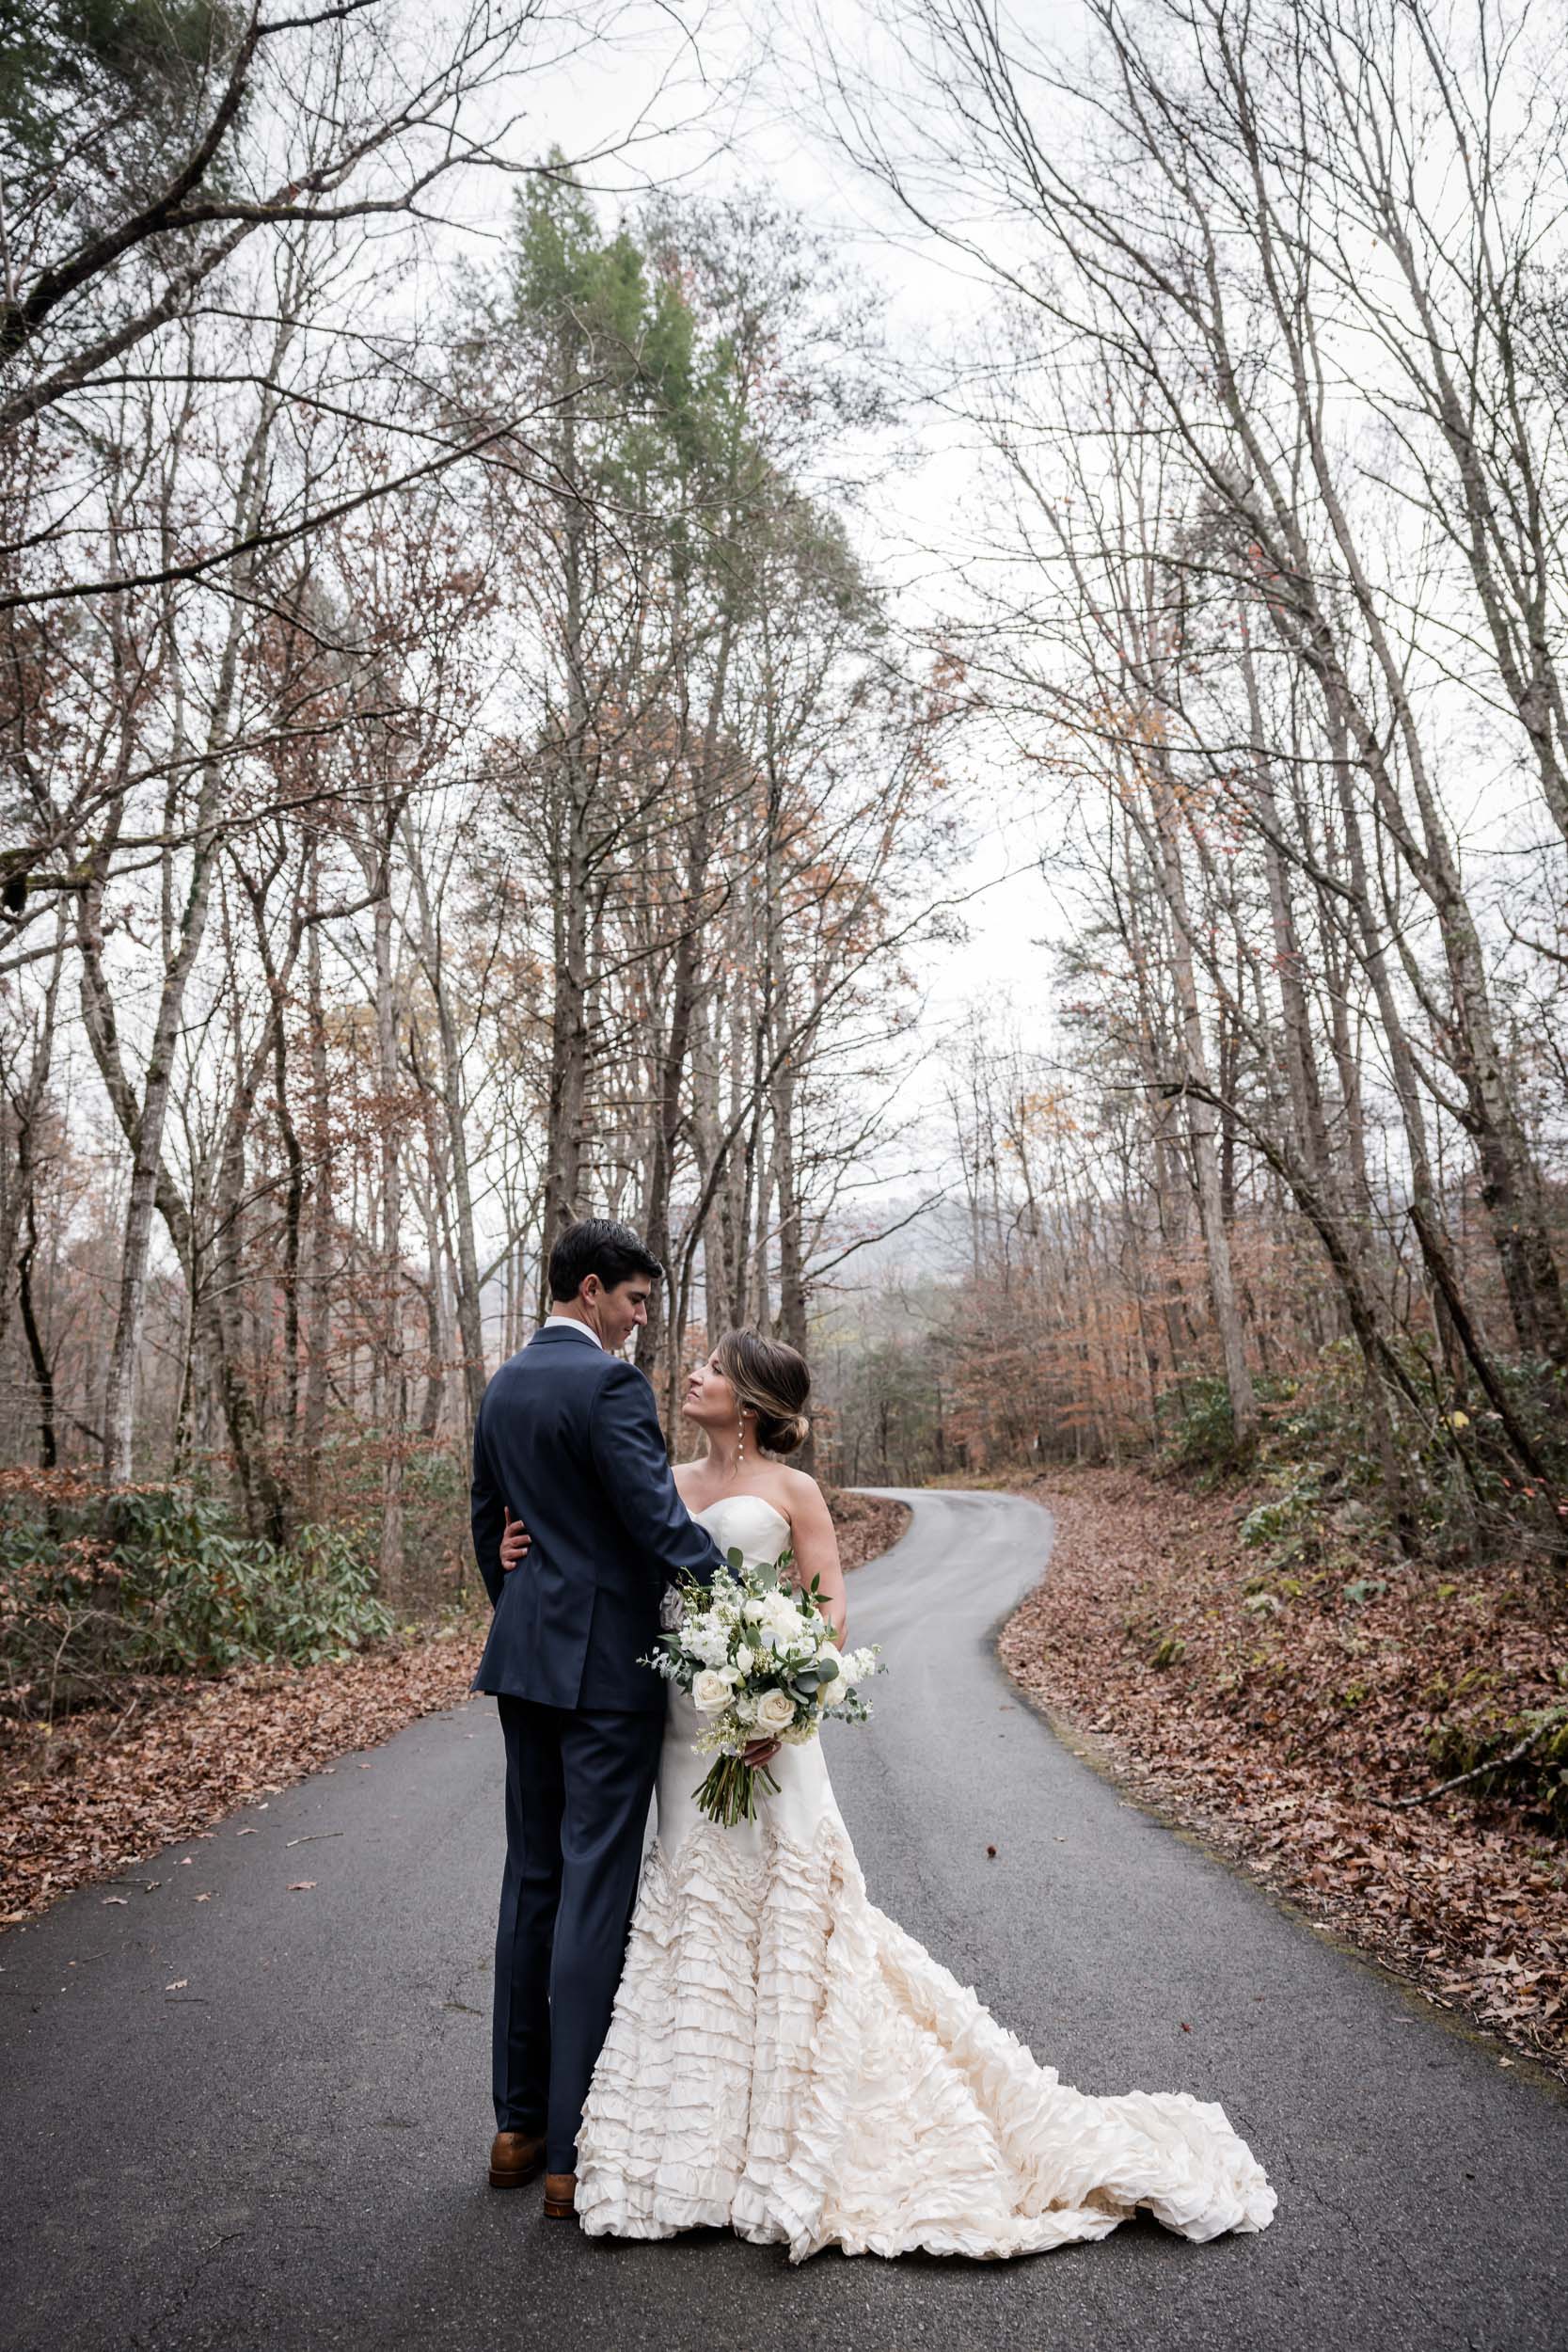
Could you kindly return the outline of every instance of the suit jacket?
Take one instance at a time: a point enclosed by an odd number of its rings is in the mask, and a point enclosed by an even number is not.
[[[691,1518],[674,1488],[649,1381],[633,1365],[566,1328],[543,1328],[498,1370],[485,1390],[475,1428],[471,1518],[476,1556],[494,1607],[491,1629],[472,1688],[559,1708],[654,1712],[666,1707],[666,1685],[636,1660],[655,1647],[663,1589],[685,1571],[706,1581],[722,1560],[716,1545]],[[499,1549],[507,1504],[529,1526],[532,1547],[514,1572],[501,1571]]]

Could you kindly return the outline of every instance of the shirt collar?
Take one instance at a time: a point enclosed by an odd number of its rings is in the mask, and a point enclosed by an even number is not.
[[[602,1343],[595,1332],[578,1319],[552,1312],[546,1317],[542,1328],[559,1327],[573,1331],[597,1347],[602,1347]]]

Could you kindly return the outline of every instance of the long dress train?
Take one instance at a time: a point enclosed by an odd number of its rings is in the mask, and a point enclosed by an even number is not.
[[[706,1766],[691,1752],[699,1719],[688,1694],[673,1689],[658,1780],[657,1836],[648,1854],[611,2026],[593,2080],[578,2142],[578,2217],[588,2233],[660,2238],[695,2226],[728,2226],[753,2242],[783,2242],[796,2263],[828,2246],[891,2256],[911,2249],[996,2259],[1105,2235],[1140,2206],[1192,2241],[1267,2227],[1275,2193],[1219,2105],[1179,2093],[1085,2094],[1061,2082],[915,1941],[871,1903],[816,1741],[783,1750],[773,1769],[781,1788],[753,1822],[724,1830],[702,1816],[691,1795]],[[771,1561],[787,1542],[787,1522],[761,1497],[730,1496],[699,1516],[721,1546]]]

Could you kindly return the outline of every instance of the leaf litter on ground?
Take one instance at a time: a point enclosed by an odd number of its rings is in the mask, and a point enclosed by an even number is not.
[[[213,1678],[167,1678],[145,1685],[131,1723],[120,1707],[69,1717],[46,1738],[37,1724],[0,1725],[0,1914],[17,1925],[73,1887],[113,1877],[166,1847],[312,1772],[344,1752],[383,1741],[420,1715],[458,1705],[467,1693],[481,1645],[478,1630],[463,1639],[427,1640],[307,1668],[252,1668]]]
[[[1466,1788],[1412,1805],[1440,1779],[1428,1749],[1446,1694],[1466,1690],[1513,1713],[1552,1704],[1568,1685],[1568,1618],[1514,1569],[1405,1567],[1354,1601],[1339,1572],[1273,1579],[1278,1609],[1263,1614],[1245,1606],[1266,1574],[1259,1553],[1241,1545],[1236,1499],[1198,1496],[1141,1471],[1089,1468],[1048,1474],[1026,1487],[1056,1516],[1056,1539],[1046,1579],[1012,1617],[1000,1645],[1005,1664],[1027,1692],[1097,1743],[1118,1779],[1444,2007],[1462,2012],[1568,2080],[1568,1845],[1523,1804]]]

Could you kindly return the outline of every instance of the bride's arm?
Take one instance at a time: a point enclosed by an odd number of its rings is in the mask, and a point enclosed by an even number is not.
[[[821,1602],[838,1642],[843,1642],[847,1621],[846,1586],[834,1527],[819,1486],[802,1471],[789,1472],[789,1513],[797,1574],[802,1586],[809,1587],[815,1578],[819,1579]]]

